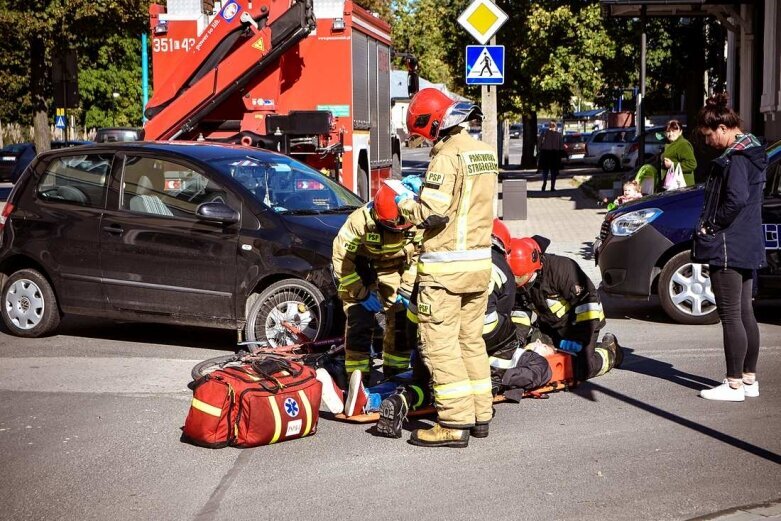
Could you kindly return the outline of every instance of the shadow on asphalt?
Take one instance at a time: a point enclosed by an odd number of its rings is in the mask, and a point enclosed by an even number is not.
[[[580,384],[573,392],[582,397],[594,401],[596,395],[600,393],[652,414],[660,418],[674,423],[756,456],[777,464],[781,464],[781,455],[701,424],[634,398],[627,395],[601,385],[591,380]],[[689,384],[684,384],[679,381],[670,380],[693,389],[702,389],[704,386],[693,387]],[[695,378],[701,381],[710,381],[685,373],[677,372],[681,375]],[[625,364],[635,359],[644,357],[631,356],[630,358],[625,358]],[[634,371],[635,368],[623,366],[618,370],[627,370]],[[652,364],[667,365],[650,359],[646,359]],[[718,381],[709,385],[719,385]],[[649,375],[658,377],[657,373]]]
[[[232,330],[158,324],[120,322],[73,316],[65,316],[57,331],[57,335],[63,335],[128,342],[191,347],[195,348],[210,349],[217,351],[235,351],[236,345],[236,333]],[[3,332],[8,334],[7,329],[3,326]]]

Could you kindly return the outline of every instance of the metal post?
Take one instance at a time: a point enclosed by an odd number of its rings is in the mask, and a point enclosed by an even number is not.
[[[145,108],[148,102],[149,89],[148,88],[148,53],[147,34],[142,32],[141,39],[141,44],[142,48],[141,50],[142,72],[142,120],[144,123],[147,119],[144,114]]]
[[[482,140],[498,151],[497,130],[497,86],[493,85],[484,85],[481,89],[481,102],[484,119],[482,125]],[[490,45],[497,45],[495,36],[490,39]]]
[[[640,166],[644,163],[645,147],[645,138],[644,134],[645,126],[644,101],[646,90],[646,53],[647,49],[646,18],[646,5],[641,6],[641,14],[640,18],[641,28],[640,78],[640,93],[637,102],[637,115],[639,120],[637,124],[638,134],[638,157],[636,166]]]

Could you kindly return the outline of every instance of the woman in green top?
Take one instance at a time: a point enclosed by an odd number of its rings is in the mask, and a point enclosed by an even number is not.
[[[662,155],[663,177],[665,172],[671,167],[679,163],[687,186],[692,186],[695,184],[694,175],[694,171],[697,167],[697,163],[691,143],[682,136],[682,127],[679,121],[675,120],[670,120],[666,126],[665,135],[669,142],[665,147]]]

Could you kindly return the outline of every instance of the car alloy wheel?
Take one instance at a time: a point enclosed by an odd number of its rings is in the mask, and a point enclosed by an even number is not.
[[[254,341],[274,347],[300,343],[304,340],[314,340],[330,327],[330,317],[325,307],[323,294],[314,286],[306,281],[294,279],[286,279],[272,284],[262,292],[248,314],[245,331],[247,340]]]
[[[687,324],[706,324],[718,322],[715,297],[713,293],[707,265],[691,262],[689,250],[677,254],[665,265],[660,275],[659,284],[659,295],[661,303],[666,313],[677,322]]]
[[[40,288],[32,281],[28,279],[18,279],[10,285],[6,292],[4,305],[6,309],[6,313],[10,321],[18,328],[24,330],[28,330],[34,328],[42,321],[45,309],[45,303]]]
[[[2,320],[13,335],[24,337],[39,337],[51,333],[59,325],[60,315],[55,294],[48,280],[40,273],[33,269],[22,269],[11,274],[5,283],[2,295]]]

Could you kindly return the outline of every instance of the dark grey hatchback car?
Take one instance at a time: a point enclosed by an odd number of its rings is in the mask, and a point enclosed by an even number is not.
[[[65,313],[120,319],[244,330],[247,338],[277,345],[292,343],[298,330],[312,339],[331,328],[336,290],[330,268],[333,240],[348,214],[363,202],[346,188],[318,172],[286,156],[251,148],[220,144],[148,142],[94,145],[43,153],[26,170],[12,192],[0,218],[0,277],[2,284],[2,320],[13,335],[35,337],[52,333]]]

